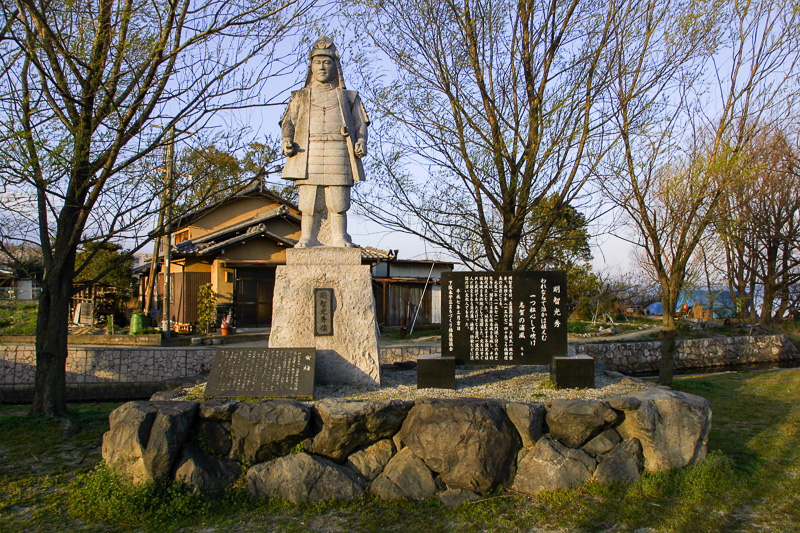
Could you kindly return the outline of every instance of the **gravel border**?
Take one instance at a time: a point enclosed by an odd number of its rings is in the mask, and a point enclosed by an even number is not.
[[[315,386],[314,401],[331,400],[366,400],[385,401],[394,399],[405,400],[416,400],[424,398],[479,398],[509,401],[549,403],[556,399],[577,399],[594,400],[622,396],[649,387],[644,381],[615,372],[596,371],[594,389],[556,389],[550,380],[549,366],[465,366],[456,368],[456,389],[416,389],[416,369],[406,369],[401,366],[388,365],[381,368],[381,387],[377,389],[341,384]],[[181,389],[172,399],[204,399],[205,382],[192,387]]]

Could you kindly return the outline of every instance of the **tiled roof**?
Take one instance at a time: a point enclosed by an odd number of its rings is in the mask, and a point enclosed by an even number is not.
[[[211,254],[235,244],[245,242],[253,238],[264,235],[286,246],[293,246],[297,241],[277,235],[272,232],[268,231],[266,222],[277,217],[287,217],[295,220],[299,220],[285,206],[281,205],[265,212],[259,213],[249,220],[226,227],[194,239],[184,241],[174,246],[175,252],[180,255],[194,255],[199,256]]]
[[[395,259],[396,253],[391,250],[387,251],[371,247],[361,247],[362,256],[362,260],[374,261],[379,260],[391,260]]]
[[[259,182],[251,185],[230,196],[209,204],[199,207],[180,216],[175,222],[174,227],[179,228],[183,227],[204,214],[213,210],[219,206],[239,198],[250,197],[264,197],[281,204],[285,207],[291,207],[296,208],[296,205],[282,198],[266,188],[263,184]]]

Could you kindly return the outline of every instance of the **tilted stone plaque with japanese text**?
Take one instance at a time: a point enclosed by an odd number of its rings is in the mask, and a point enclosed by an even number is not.
[[[567,355],[566,271],[528,271],[523,272],[445,272],[442,276],[442,357],[453,356],[467,364],[484,365],[550,365],[553,357]]]
[[[286,397],[313,398],[315,369],[315,348],[219,348],[216,353],[206,387],[205,396],[210,397]]]

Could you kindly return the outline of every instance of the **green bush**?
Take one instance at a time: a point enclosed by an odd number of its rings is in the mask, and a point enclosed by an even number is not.
[[[207,334],[213,322],[215,322],[217,314],[216,309],[217,294],[212,289],[211,282],[200,287],[197,298],[198,312],[198,319],[201,332]]]

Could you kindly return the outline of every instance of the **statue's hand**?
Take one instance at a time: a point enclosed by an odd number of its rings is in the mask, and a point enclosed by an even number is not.
[[[294,144],[292,140],[288,139],[284,139],[282,146],[282,151],[285,156],[289,157],[293,156],[296,152],[294,148]]]
[[[367,155],[366,142],[363,140],[357,140],[354,146],[354,151],[355,155],[359,158],[363,158]]]

